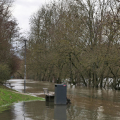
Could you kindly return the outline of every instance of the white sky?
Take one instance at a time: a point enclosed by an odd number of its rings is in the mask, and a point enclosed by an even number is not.
[[[31,14],[32,16],[34,12],[35,14],[37,10],[43,5],[50,2],[52,0],[15,0],[13,4],[12,13],[15,18],[16,18],[18,23],[21,30],[21,32],[28,32],[29,30],[29,20],[31,16]]]

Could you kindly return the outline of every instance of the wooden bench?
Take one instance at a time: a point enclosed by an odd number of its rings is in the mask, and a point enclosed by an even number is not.
[[[54,94],[49,93],[48,88],[43,88],[44,93],[46,101],[49,102],[47,101],[51,102],[54,102]]]
[[[49,95],[49,93],[48,88],[43,88],[44,93],[45,95]]]

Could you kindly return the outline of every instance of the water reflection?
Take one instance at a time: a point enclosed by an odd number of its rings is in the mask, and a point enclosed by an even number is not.
[[[68,105],[55,105],[54,110],[54,119],[57,120],[67,120],[66,110],[66,106]]]
[[[54,102],[44,102],[46,103],[46,107],[49,108],[54,109]]]
[[[97,114],[97,119],[100,120],[104,118],[105,118],[105,116],[103,112],[104,111],[104,107],[103,106],[99,106],[97,110],[98,116]]]
[[[69,99],[70,97],[71,101],[72,104],[64,106],[54,105],[54,102],[37,101],[27,102],[16,103],[13,105],[9,107],[9,109],[1,113],[0,114],[0,120],[119,120],[120,118],[120,91],[107,90],[103,89],[102,91],[101,89],[95,90],[97,89],[79,87],[71,86],[68,85],[67,91],[68,97]],[[54,83],[41,82],[37,81],[36,82],[29,80],[28,79],[26,84],[27,86],[27,92],[31,93],[32,94],[41,95],[36,93],[43,91],[43,88],[48,88],[50,92],[51,91],[54,91]],[[24,92],[23,81],[21,80],[11,80],[12,85],[15,85],[14,89],[16,89],[19,91]]]
[[[16,120],[27,120],[27,119],[31,120],[33,120],[28,117],[26,119],[27,114],[27,112],[25,110],[25,103],[23,102],[19,102],[21,103],[17,103],[13,105],[11,111],[12,109],[13,114],[13,118],[11,119]]]
[[[33,119],[34,120],[52,120],[54,115],[54,107],[50,107],[46,106],[45,102],[37,101],[33,101],[35,102],[27,102],[25,105],[25,112],[28,113],[24,116],[27,118],[29,117]]]

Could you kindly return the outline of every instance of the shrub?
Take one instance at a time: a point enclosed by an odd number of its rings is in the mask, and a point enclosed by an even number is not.
[[[3,83],[3,81],[4,81],[10,78],[10,70],[8,66],[9,65],[4,64],[0,64],[0,82]]]

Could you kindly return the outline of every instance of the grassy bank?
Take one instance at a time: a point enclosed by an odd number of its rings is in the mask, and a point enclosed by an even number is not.
[[[40,100],[42,100],[43,102],[44,98],[36,97],[28,95],[21,94],[11,90],[1,85],[0,86],[0,111],[3,111],[2,107],[4,106],[8,106],[12,104],[13,103],[23,101]]]

